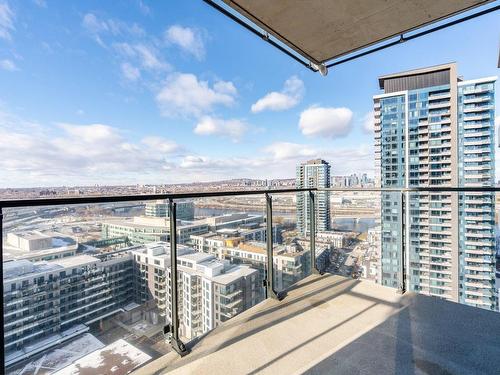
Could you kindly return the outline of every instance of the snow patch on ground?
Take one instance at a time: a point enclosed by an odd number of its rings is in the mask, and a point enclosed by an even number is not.
[[[72,340],[49,351],[43,355],[25,365],[19,372],[14,372],[20,375],[34,375],[51,374],[73,363],[82,357],[104,347],[104,344],[91,334],[85,333]]]
[[[72,364],[56,372],[54,375],[77,375],[81,373],[110,374],[117,375],[126,374],[153,358],[122,339],[119,339],[113,343],[97,350],[79,359]]]

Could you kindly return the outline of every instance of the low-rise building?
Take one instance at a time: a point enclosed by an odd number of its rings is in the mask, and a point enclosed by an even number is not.
[[[326,231],[321,231],[316,233],[316,242],[321,242],[332,245],[335,248],[343,248],[349,245],[352,240],[353,236],[354,235],[350,232]]]
[[[4,263],[3,293],[6,364],[12,364],[17,362],[88,330],[88,324],[120,311],[122,307],[131,299],[132,279],[132,259],[128,252],[114,256],[98,257],[86,255],[74,256],[47,262],[31,262],[27,260],[17,260]]]
[[[198,235],[191,235],[189,243],[196,251],[218,255],[218,249],[222,247],[235,247],[244,242],[254,241],[255,242],[265,242],[267,238],[266,234],[267,228],[265,224],[257,224],[243,224],[237,228],[223,228],[216,231]],[[281,243],[281,231],[279,230],[279,226],[273,225],[273,242],[277,244]]]
[[[155,217],[137,216],[139,217],[127,218],[110,219],[102,223],[102,237],[106,239],[126,236],[132,245],[146,244],[147,243],[169,241],[170,235],[170,223],[169,218]],[[209,228],[207,223],[202,220],[190,221],[184,221],[178,220],[176,229],[177,233],[177,239],[178,243],[185,243],[189,241],[191,235],[207,233]]]
[[[236,228],[240,227],[245,224],[260,224],[264,223],[264,215],[256,215],[245,213],[233,213],[219,216],[210,217],[202,220],[209,226],[209,230],[213,232],[225,228]]]
[[[12,232],[7,234],[7,239],[3,246],[3,251],[4,261],[9,260],[18,260],[25,259],[33,262],[42,261],[47,261],[76,255],[76,252],[79,245],[75,239],[67,235],[48,231],[47,232],[37,231],[29,231],[27,232]]]
[[[40,232],[34,231],[30,231],[26,232],[17,233],[11,232],[7,234],[7,244],[17,248],[24,251],[34,251],[50,249],[52,246],[52,239],[51,237]]]
[[[302,249],[296,245],[280,245],[274,247],[273,254],[275,281],[275,286],[277,290],[284,290],[309,274],[310,270],[310,252]],[[259,270],[260,274],[260,279],[264,280],[267,261],[266,242],[250,242],[240,244],[236,247],[222,247],[218,249],[218,258],[228,260],[234,264],[247,264]]]

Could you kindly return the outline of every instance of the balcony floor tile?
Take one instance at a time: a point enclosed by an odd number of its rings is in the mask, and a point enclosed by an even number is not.
[[[171,352],[136,371],[137,375],[157,373],[182,374],[292,374],[296,373],[321,374],[466,374],[471,373],[498,374],[500,367],[500,314],[412,293],[398,295],[395,290],[368,282],[349,279],[332,275],[316,276],[312,275],[297,284],[283,301],[267,300],[232,319],[192,344],[192,352],[183,358]]]

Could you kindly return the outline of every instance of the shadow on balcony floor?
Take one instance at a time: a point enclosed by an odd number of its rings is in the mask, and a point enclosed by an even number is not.
[[[174,353],[170,353],[137,370],[135,374],[169,373],[178,374],[253,374],[259,373],[278,374],[308,373],[314,374],[498,374],[500,370],[500,314],[482,310],[411,293],[401,296],[391,289],[368,282],[363,282],[332,275],[308,277],[293,288],[283,302],[267,300],[234,318],[206,335],[192,346],[192,353],[181,359]]]

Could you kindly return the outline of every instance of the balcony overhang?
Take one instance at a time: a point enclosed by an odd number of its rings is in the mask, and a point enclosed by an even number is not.
[[[489,3],[494,0],[461,0],[447,1],[425,0],[418,1],[410,0],[373,0],[369,1],[349,0],[322,1],[318,0],[310,1],[297,0],[287,1],[252,0],[223,0],[224,6],[215,0],[205,0],[205,1],[250,30],[267,40],[284,52],[288,50],[301,57],[302,63],[311,65],[314,70],[336,64],[327,64],[328,62],[381,43],[392,38],[398,38],[404,42],[405,34]],[[278,41],[284,48],[272,41],[271,37]]]
[[[134,374],[243,374],[290,374],[299,373],[322,374],[350,374],[354,373],[399,374],[441,373],[460,374],[470,373],[497,374],[500,367],[500,337],[498,333],[500,314],[431,297],[409,293],[400,295],[393,289],[365,281],[355,280],[333,275],[313,275],[296,284],[283,302],[268,299],[226,322],[195,342],[190,343],[191,353],[183,358],[172,352],[137,370]]]

